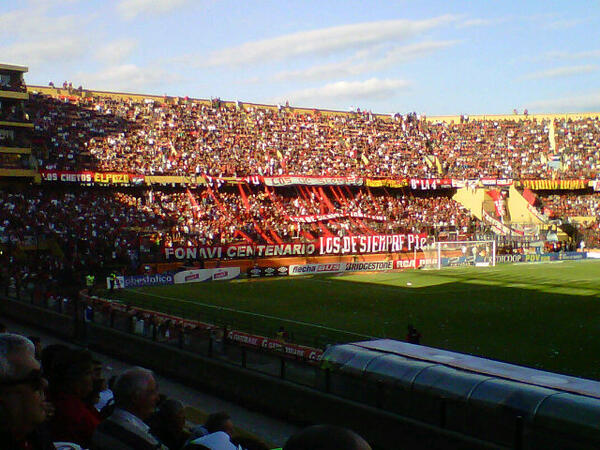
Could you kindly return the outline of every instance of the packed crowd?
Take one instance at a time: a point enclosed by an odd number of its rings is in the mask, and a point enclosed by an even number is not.
[[[572,119],[564,120],[555,120],[554,124],[556,131],[556,147],[557,151],[562,157],[563,161],[563,165],[562,169],[567,173],[575,175],[588,172],[595,174],[600,174],[600,119],[597,117],[574,120]]]
[[[40,339],[7,332],[6,327],[0,323],[0,447],[8,449],[48,450],[57,448],[107,450],[201,450],[269,450],[261,439],[239,435],[229,414],[223,411],[210,414],[204,424],[194,425],[186,422],[185,405],[178,400],[161,395],[156,378],[151,371],[140,367],[131,368],[107,381],[104,377],[102,364],[90,351],[59,344],[43,346]],[[282,450],[328,449],[349,450],[370,450],[368,443],[350,430],[328,426],[313,426],[302,430],[289,438]]]
[[[67,170],[87,169],[128,172],[150,175],[170,174],[177,175],[207,174],[213,176],[277,175],[282,174],[406,177],[427,178],[447,176],[461,178],[551,178],[553,174],[547,163],[550,157],[550,122],[531,120],[464,120],[460,123],[432,122],[413,114],[388,117],[375,116],[369,113],[327,114],[317,112],[296,112],[284,107],[276,108],[224,104],[218,101],[210,103],[178,98],[168,100],[70,96],[61,100],[43,95],[33,95],[30,104],[30,116],[34,122],[38,139],[44,143],[39,167]],[[594,177],[600,156],[597,151],[599,122],[596,118],[568,121],[558,127],[557,141],[569,177]]]
[[[600,217],[600,193],[590,194],[578,194],[571,193],[567,194],[556,194],[544,196],[538,196],[542,203],[544,209],[553,217],[561,217],[565,218],[570,217]]]
[[[470,215],[461,205],[446,196],[414,196],[401,192],[372,192],[361,189],[335,192],[332,188],[311,192],[291,190],[282,193],[246,188],[243,195],[235,188],[209,189],[186,191],[180,189],[121,191],[105,189],[51,190],[52,189],[30,189],[27,193],[0,191],[0,242],[24,244],[34,248],[47,237],[57,238],[66,257],[82,267],[96,267],[116,263],[127,265],[139,263],[140,245],[144,251],[174,245],[217,245],[243,241],[260,243],[299,240],[303,242],[315,239],[324,234],[340,235],[429,231],[445,228],[459,229],[466,232],[474,222]],[[317,215],[307,221],[309,215]]]
[[[596,248],[600,247],[600,193],[590,194],[579,194],[570,193],[568,194],[556,194],[544,196],[539,196],[544,212],[551,218],[559,218],[565,220],[577,217],[582,219],[574,224],[577,228],[581,239],[588,248]]]

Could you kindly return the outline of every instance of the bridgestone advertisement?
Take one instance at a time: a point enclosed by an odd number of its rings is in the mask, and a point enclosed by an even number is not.
[[[289,275],[293,276],[320,273],[362,272],[381,271],[394,270],[394,261],[378,261],[376,262],[366,262],[346,263],[342,262],[338,263],[316,264],[298,265],[291,265],[289,269]]]

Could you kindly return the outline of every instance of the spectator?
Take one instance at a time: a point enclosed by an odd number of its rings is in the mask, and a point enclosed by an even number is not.
[[[141,368],[134,368],[126,371],[117,378],[113,389],[116,407],[112,415],[98,426],[92,440],[92,448],[96,450],[111,450],[115,449],[124,450],[167,449],[157,439],[150,434],[150,427],[143,422],[153,414],[158,398],[158,386],[151,371]]]
[[[94,389],[93,359],[91,353],[86,350],[79,350],[69,349],[59,352],[55,357],[50,376],[49,385],[50,398],[55,408],[55,414],[50,423],[53,439],[57,441],[73,442],[85,448],[89,447],[92,436],[101,419],[97,411],[91,406],[86,403]]]
[[[282,450],[329,450],[333,449],[340,450],[370,450],[371,448],[367,442],[361,437],[352,431],[344,428],[328,425],[316,425],[304,429],[297,433],[288,440]]]
[[[203,428],[195,428],[193,431],[196,436],[200,434],[200,437],[190,440],[184,449],[189,449],[202,448],[197,446],[199,445],[212,449],[225,450],[230,449],[235,450],[236,446],[232,442],[232,438],[234,434],[234,426],[230,416],[227,412],[217,412],[208,416]]]
[[[167,399],[160,404],[157,411],[149,421],[151,427],[150,432],[171,450],[176,450],[181,449],[191,435],[185,428],[185,415],[184,406],[180,401],[173,399]]]
[[[46,450],[55,449],[49,437],[40,426],[45,421],[47,414],[44,391],[47,386],[46,380],[42,376],[39,363],[35,358],[35,351],[33,343],[24,337],[15,334],[1,333],[0,338],[0,442],[3,448],[18,449]]]

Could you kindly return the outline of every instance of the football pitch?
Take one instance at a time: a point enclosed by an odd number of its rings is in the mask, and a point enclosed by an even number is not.
[[[209,322],[272,337],[280,326],[284,326],[295,342],[323,347],[327,343],[355,341],[373,337],[405,338],[408,323],[421,331],[423,345],[477,355],[527,366],[593,379],[600,379],[600,261],[582,261],[453,268],[438,270],[410,270],[399,272],[246,279],[223,282],[202,283],[122,290],[115,293],[115,297],[130,304],[187,318]]]

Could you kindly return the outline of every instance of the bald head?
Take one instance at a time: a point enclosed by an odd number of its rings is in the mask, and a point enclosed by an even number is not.
[[[152,372],[144,368],[136,367],[126,371],[118,377],[114,385],[113,390],[116,406],[124,409],[134,414],[143,420],[147,419],[154,411],[158,400],[158,387],[156,381]]]
[[[350,430],[340,427],[328,425],[316,425],[304,429],[299,432],[290,438],[285,445],[283,450],[329,450],[333,449],[340,450],[371,450],[370,446],[362,437]]]

